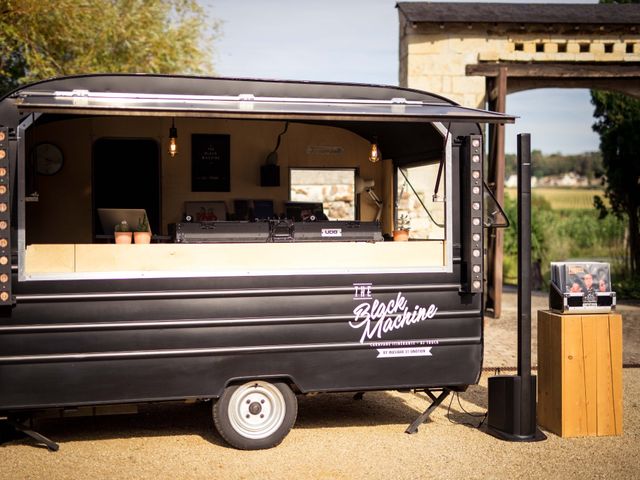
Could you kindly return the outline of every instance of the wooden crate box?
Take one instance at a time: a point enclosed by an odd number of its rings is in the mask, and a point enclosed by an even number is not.
[[[622,435],[622,317],[618,314],[600,314],[566,315],[545,311],[538,311],[538,399],[537,412],[539,425],[561,437]]]

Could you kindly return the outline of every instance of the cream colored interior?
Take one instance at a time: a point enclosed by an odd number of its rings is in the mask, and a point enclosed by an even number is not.
[[[81,118],[47,123],[28,129],[26,152],[41,142],[54,142],[64,153],[64,167],[57,175],[38,177],[39,202],[26,202],[26,258],[23,272],[27,278],[74,275],[107,274],[129,276],[155,274],[189,274],[241,275],[256,273],[282,274],[333,271],[353,272],[444,269],[447,265],[444,240],[416,242],[384,242],[225,244],[168,244],[134,245],[92,244],[91,154],[93,142],[101,138],[152,138],[160,144],[162,188],[162,232],[153,232],[167,235],[167,224],[181,221],[186,201],[225,201],[229,212],[233,212],[233,199],[273,199],[275,212],[282,212],[289,195],[289,167],[337,167],[358,169],[360,177],[375,180],[375,191],[383,199],[382,232],[389,234],[393,231],[393,168],[389,159],[374,164],[368,161],[369,142],[356,134],[337,127],[291,123],[278,151],[281,179],[280,187],[260,187],[260,168],[284,126],[284,122],[243,120],[178,118],[175,123],[179,131],[179,155],[172,159],[167,152],[171,118],[138,116]],[[191,192],[191,133],[229,134],[231,143],[231,192]],[[359,197],[359,217],[363,222],[375,219],[376,207],[367,194]],[[309,148],[318,146],[341,147],[337,149]]]

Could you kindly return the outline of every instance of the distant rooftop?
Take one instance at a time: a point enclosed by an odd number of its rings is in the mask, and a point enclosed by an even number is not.
[[[640,25],[640,4],[551,4],[499,3],[443,3],[421,2],[401,2],[396,5],[409,22],[420,23],[470,23],[549,24],[616,25],[627,25],[631,24]]]

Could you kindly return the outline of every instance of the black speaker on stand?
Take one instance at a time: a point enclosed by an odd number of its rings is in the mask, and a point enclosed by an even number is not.
[[[518,370],[516,376],[491,376],[488,381],[488,433],[498,438],[508,441],[530,442],[545,440],[546,436],[538,429],[536,421],[536,377],[531,375],[531,155],[530,134],[519,134],[518,139],[518,310]]]

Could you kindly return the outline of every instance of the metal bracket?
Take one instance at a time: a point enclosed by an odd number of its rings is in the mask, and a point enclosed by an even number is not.
[[[444,388],[440,389],[424,389],[425,392],[433,402],[430,405],[404,432],[408,434],[413,434],[417,432],[420,425],[426,422],[431,413],[440,405],[451,392],[450,388]],[[432,392],[440,390],[442,391],[438,397],[434,396]]]
[[[4,421],[14,428],[17,431],[21,432],[37,441],[38,442],[45,445],[48,449],[50,451],[54,452],[59,450],[59,445],[48,438],[30,429],[21,423],[16,419],[9,417],[4,420]]]

